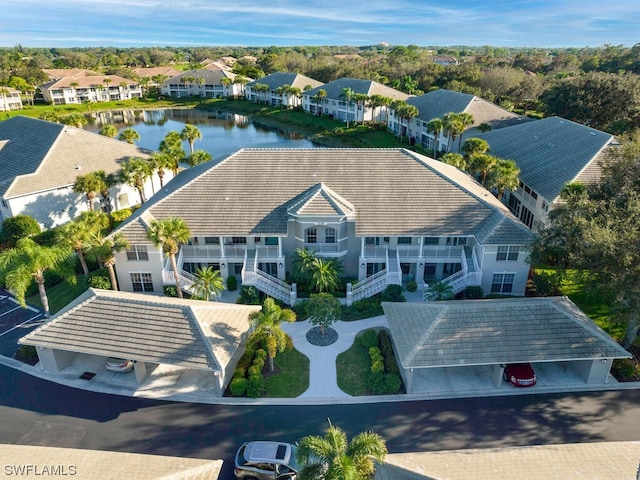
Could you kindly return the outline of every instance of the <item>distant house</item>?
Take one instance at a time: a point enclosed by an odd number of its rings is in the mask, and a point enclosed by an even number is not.
[[[369,121],[378,122],[386,120],[387,107],[372,107],[369,102],[357,102],[353,97],[349,103],[345,98],[343,89],[351,89],[354,95],[359,94],[365,95],[369,98],[374,95],[378,95],[396,100],[407,100],[410,96],[397,90],[374,81],[349,78],[342,78],[314,88],[303,93],[303,110],[313,114],[323,114],[328,115],[337,120],[365,122]],[[317,95],[320,90],[326,91],[326,96],[320,100]]]
[[[432,62],[442,66],[446,66],[459,65],[459,62],[455,57],[446,55],[435,55],[431,57],[430,58]]]
[[[65,77],[51,81],[39,87],[45,102],[55,105],[76,104],[87,102],[103,102],[134,99],[142,97],[142,90],[139,83],[116,75],[108,75],[90,76],[81,76]]]
[[[164,81],[160,87],[160,92],[162,95],[180,98],[194,97],[209,98],[222,98],[232,96],[244,96],[244,89],[245,85],[241,83],[234,83],[237,75],[225,70],[206,70],[191,70],[183,72]]]
[[[200,62],[200,64],[202,69],[211,70],[218,70],[231,71],[233,63],[235,63],[235,59],[230,63],[226,63],[225,61],[219,60],[215,61],[210,59],[206,59]],[[226,58],[231,58],[230,56]]]
[[[172,67],[167,66],[163,67],[139,67],[131,69],[133,74],[141,79],[141,84],[146,87],[157,87],[165,80],[181,73],[181,71]]]
[[[246,86],[246,98],[254,102],[258,102],[267,103],[271,105],[283,105],[289,107],[296,107],[302,105],[302,93],[307,90],[323,85],[323,83],[300,74],[292,73],[277,72],[249,83]],[[266,92],[257,91],[253,88],[258,84],[265,85],[269,88]],[[299,93],[293,93],[291,89],[297,89]],[[285,87],[291,87],[289,90]]]
[[[22,214],[33,216],[44,228],[50,228],[68,221],[89,209],[86,196],[72,191],[72,187],[77,177],[98,170],[104,170],[106,174],[120,172],[122,162],[132,157],[148,158],[151,152],[130,144],[76,128],[32,118],[17,116],[0,123],[0,213],[3,219]],[[139,203],[139,195],[131,186],[121,184],[111,188],[108,202],[111,209],[120,209]],[[156,174],[145,184],[145,194],[148,198],[160,185]],[[93,209],[107,208],[107,205],[98,192]],[[171,179],[171,172],[166,172],[164,181]]]
[[[520,169],[520,185],[517,190],[509,192],[503,196],[503,200],[520,220],[534,230],[545,224],[549,210],[560,201],[559,196],[564,186],[571,182],[589,183],[598,179],[601,173],[600,163],[604,158],[608,147],[614,147],[618,143],[613,135],[558,117],[550,117],[476,135],[489,143],[491,154],[502,158],[514,160]]]
[[[481,124],[486,124],[494,130],[518,123],[528,122],[529,119],[508,111],[488,101],[474,95],[443,89],[439,89],[419,96],[414,96],[407,99],[407,103],[416,107],[419,112],[418,116],[409,121],[408,126],[391,111],[388,126],[397,135],[402,128],[404,135],[415,139],[416,143],[428,149],[439,151],[456,150],[461,141],[456,139],[456,146],[448,145],[448,139],[444,132],[440,132],[437,139],[426,127],[430,121],[437,118],[441,118],[449,112],[460,113],[465,112],[471,114],[474,120],[472,125],[463,134],[466,138],[477,135],[480,131],[476,128]]]
[[[0,111],[22,110],[23,106],[20,94],[20,92],[14,89],[9,88],[0,86]]]
[[[43,69],[43,71],[49,78],[49,80],[56,80],[67,77],[86,76],[96,76],[100,73],[91,70],[76,68],[71,68],[69,69]]]

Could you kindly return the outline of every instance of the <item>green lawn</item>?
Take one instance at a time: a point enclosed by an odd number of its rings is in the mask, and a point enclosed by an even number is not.
[[[368,352],[361,346],[356,337],[353,345],[347,350],[338,355],[336,361],[337,381],[338,387],[346,393],[353,396],[364,395],[368,394],[366,381],[368,373],[370,369],[370,357]],[[358,336],[362,335],[362,331]]]
[[[309,359],[303,354],[294,348],[278,354],[275,359],[275,363],[280,370],[278,374],[265,379],[265,387],[266,393],[265,397],[276,398],[293,398],[298,396],[308,389],[309,385]]]
[[[65,281],[50,287],[45,284],[47,295],[49,302],[50,312],[52,315],[60,310],[85,291],[88,287],[87,278],[83,275],[78,275],[77,285],[72,285]],[[42,304],[39,293],[36,294],[26,299],[28,304],[42,308]]]

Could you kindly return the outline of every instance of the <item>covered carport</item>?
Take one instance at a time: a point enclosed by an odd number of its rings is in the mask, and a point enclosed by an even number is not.
[[[155,295],[93,289],[89,289],[43,325],[19,340],[21,344],[35,346],[42,370],[61,373],[79,357],[88,359],[85,364],[91,369],[82,374],[90,378],[106,373],[103,359],[115,357],[133,360],[136,382],[141,385],[155,368],[162,365],[206,376],[215,387],[215,393],[222,394],[242,353],[246,334],[249,328],[248,316],[261,307],[188,300]]]
[[[608,383],[611,364],[614,358],[627,358],[631,355],[613,340],[566,297],[538,297],[498,299],[464,300],[418,303],[382,303],[407,393],[431,392],[435,389],[473,390],[502,388],[503,384],[502,376],[506,363],[531,363],[537,375],[539,385],[564,385],[568,383],[587,385],[602,385]]]

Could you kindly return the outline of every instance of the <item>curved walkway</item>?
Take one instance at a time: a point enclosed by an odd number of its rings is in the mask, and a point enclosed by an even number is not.
[[[386,316],[378,316],[365,320],[347,322],[339,321],[330,326],[338,333],[338,340],[329,346],[316,346],[309,343],[306,338],[306,333],[313,327],[308,320],[289,324],[282,324],[282,329],[291,336],[295,348],[307,356],[310,361],[310,369],[309,388],[297,398],[314,399],[322,398],[325,402],[329,399],[351,397],[338,387],[336,371],[336,357],[351,347],[358,332],[375,327],[388,327]]]

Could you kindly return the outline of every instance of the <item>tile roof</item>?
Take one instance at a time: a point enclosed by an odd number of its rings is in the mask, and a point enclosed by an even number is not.
[[[98,170],[103,170],[107,173],[114,173],[120,170],[121,163],[131,157],[149,157],[151,152],[131,144],[73,127],[22,116],[17,116],[0,123],[0,141],[9,140],[0,151],[0,195],[9,198],[73,185],[77,176]]]
[[[138,218],[145,211],[159,219],[180,215],[186,222],[194,235],[286,235],[290,209],[299,203],[304,192],[312,192],[314,188],[322,190],[324,199],[331,198],[346,213],[353,205],[356,235],[486,235],[502,222],[509,227],[509,239],[496,239],[496,243],[529,244],[533,237],[531,231],[512,215],[504,205],[466,174],[451,166],[403,149],[243,149],[216,164],[207,165],[195,173],[188,170],[169,183],[153,202],[146,204],[118,229],[126,235],[142,233]],[[191,175],[184,180],[179,177],[185,174]]]
[[[343,93],[343,88],[351,88],[355,94],[365,94],[371,96],[376,94],[385,96],[397,100],[407,100],[410,96],[400,91],[371,80],[367,80],[348,78],[341,78],[314,88],[303,93],[303,96],[314,96],[320,89],[325,90],[327,94],[327,98],[336,99],[340,98]]]
[[[19,340],[23,344],[97,355],[118,357],[159,364],[167,364],[196,369],[224,370],[249,328],[248,317],[250,312],[260,310],[260,306],[247,306],[177,299],[154,295],[94,289],[89,289],[44,325]]]
[[[88,76],[93,76],[98,75],[98,73],[90,70],[75,68],[70,69],[43,69],[43,72],[48,75],[50,79],[57,79],[65,77]]]
[[[276,72],[254,81],[247,84],[247,86],[251,87],[259,83],[261,84],[268,85],[272,91],[281,86],[287,85],[298,88],[302,91],[307,85],[311,85],[312,88],[317,87],[324,84],[316,80],[297,73]]]
[[[321,183],[312,187],[288,208],[288,213],[294,215],[334,215],[345,216],[352,215],[355,210],[353,205],[326,186]]]
[[[593,179],[598,177],[599,173],[598,161],[603,150],[614,141],[614,136],[559,117],[547,118],[475,135],[489,142],[491,154],[503,158],[514,160],[521,170],[520,179],[550,202],[558,197],[564,185],[579,178],[584,179]]]
[[[126,83],[128,85],[138,85],[138,82],[120,76],[112,75],[78,75],[76,76],[72,76],[59,78],[44,84],[39,88],[46,89],[68,88],[75,84],[73,88],[83,88],[92,87],[99,85],[105,88],[118,86],[122,83]],[[103,80],[108,79],[111,81],[108,85]]]
[[[152,77],[156,75],[166,75],[170,77],[178,74],[182,71],[172,67],[138,67],[132,69],[132,72],[141,77]]]
[[[404,368],[421,368],[472,365],[487,365],[505,363],[565,361],[581,359],[624,358],[631,355],[614,341],[566,297],[541,297],[535,298],[492,299],[419,303],[382,303],[399,356],[400,362]]]
[[[236,76],[234,73],[223,70],[212,70],[200,69],[198,70],[191,70],[185,71],[168,79],[163,82],[163,85],[175,84],[177,82],[181,82],[183,78],[187,77],[204,78],[206,85],[220,85],[223,78],[229,78],[233,80]]]

